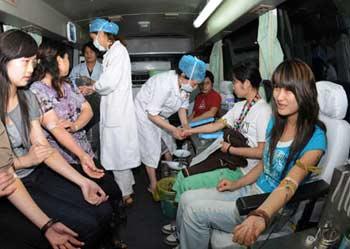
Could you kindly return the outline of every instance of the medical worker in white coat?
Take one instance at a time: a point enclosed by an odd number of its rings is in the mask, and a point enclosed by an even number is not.
[[[79,80],[83,81],[84,79],[89,80],[91,80],[92,83],[97,81],[102,73],[103,71],[103,67],[101,63],[97,61],[98,50],[97,49],[93,44],[92,42],[85,43],[82,49],[84,55],[85,61],[85,62],[79,64],[73,67],[69,76],[69,77],[72,81],[74,83],[79,85]]]
[[[101,95],[100,116],[101,163],[106,170],[112,170],[116,181],[122,192],[125,205],[131,204],[133,200],[130,196],[133,192],[132,186],[135,182],[131,169],[140,166],[140,156],[135,111],[132,94],[131,65],[129,55],[125,46],[120,42],[116,36],[119,30],[118,24],[99,18],[90,23],[90,36],[93,40],[94,45],[101,51],[107,51],[103,58],[103,72],[98,80],[90,89],[97,92]]]
[[[79,64],[73,67],[69,76],[69,78],[77,88],[79,86],[90,85],[96,82],[99,78],[103,71],[103,67],[101,63],[97,60],[97,56],[99,53],[98,49],[94,45],[91,41],[85,44],[84,44],[82,49],[85,60],[85,62]],[[93,111],[93,118],[89,122],[86,128],[88,128],[87,132],[87,136],[90,143],[94,152],[96,157],[99,158],[100,151],[99,130],[100,108],[100,95],[96,93],[92,94],[88,91],[89,92],[84,92],[82,87],[82,93],[86,99],[89,103]]]
[[[196,88],[198,83],[202,82],[205,78],[206,64],[202,61],[190,55],[184,55],[179,62],[179,71],[170,71],[158,74],[152,77],[142,86],[135,99],[135,103],[137,120],[139,140],[141,156],[141,160],[145,164],[150,183],[148,190],[154,194],[157,182],[156,175],[156,169],[161,156],[163,147],[172,154],[176,148],[173,138],[182,139],[181,134],[181,129],[170,124],[166,119],[177,111],[183,128],[188,127],[187,114],[187,110],[189,103],[189,96],[192,90]]]

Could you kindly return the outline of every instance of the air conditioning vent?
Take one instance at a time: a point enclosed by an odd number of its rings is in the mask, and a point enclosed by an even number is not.
[[[168,20],[174,20],[178,18],[179,17],[179,13],[173,12],[167,12],[169,13],[164,13],[164,18]]]
[[[258,15],[259,16],[275,8],[273,7],[275,6],[262,4],[260,5],[259,5],[251,10],[249,13]]]
[[[139,31],[144,32],[150,32],[151,28],[151,22],[149,21],[139,21],[138,23],[139,27]]]
[[[121,22],[123,19],[124,18],[120,15],[115,15],[107,17],[112,21]]]
[[[34,25],[26,25],[28,26],[23,26],[21,29],[24,31],[32,33],[41,35],[42,33],[42,28],[39,27]]]

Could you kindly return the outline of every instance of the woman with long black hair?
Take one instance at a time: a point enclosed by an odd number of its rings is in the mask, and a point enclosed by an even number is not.
[[[33,83],[31,84],[30,89],[36,97],[42,110],[42,114],[41,125],[46,128],[44,131],[51,146],[57,149],[69,164],[82,174],[89,177],[100,185],[104,191],[108,194],[110,202],[113,208],[117,208],[122,197],[118,186],[114,180],[111,172],[107,172],[101,167],[92,150],[92,146],[88,140],[84,127],[88,124],[93,115],[91,107],[84,97],[72,84],[68,83],[66,79],[69,68],[68,50],[66,46],[57,42],[51,41],[46,41],[41,44],[38,49],[37,58],[40,62],[34,71],[32,78]]]
[[[248,174],[236,181],[223,180],[218,184],[217,189],[204,189],[187,191],[182,195],[179,205],[177,216],[177,229],[180,240],[180,249],[197,248],[207,248],[209,243],[211,229],[217,229],[229,233],[233,233],[233,241],[241,245],[252,245],[267,227],[273,215],[277,213],[291,199],[299,185],[309,176],[310,165],[316,166],[326,149],[326,142],[325,127],[318,118],[319,108],[314,76],[309,66],[300,60],[295,59],[282,62],[275,70],[272,77],[273,89],[273,117],[270,121],[267,128],[267,137],[262,159]],[[253,195],[260,193],[271,193],[265,202],[256,210],[250,213],[245,220],[239,215],[236,205],[236,200],[242,196]]]
[[[27,34],[18,30],[11,30],[0,34],[0,117],[6,128],[14,155],[14,167],[18,176],[22,181],[35,202],[31,199],[25,190],[14,192],[9,198],[9,202],[3,201],[0,206],[0,213],[8,215],[1,215],[0,224],[1,234],[8,234],[12,237],[20,229],[24,229],[20,222],[12,222],[12,220],[26,220],[18,216],[15,206],[38,227],[46,237],[54,248],[63,247],[78,247],[82,245],[79,241],[70,239],[77,233],[57,230],[54,241],[47,236],[58,226],[63,226],[56,221],[62,221],[79,234],[79,239],[85,242],[87,248],[92,247],[98,232],[110,220],[112,211],[110,205],[105,202],[108,197],[100,187],[94,182],[80,174],[66,162],[59,152],[50,146],[42,130],[39,120],[41,116],[39,105],[35,97],[26,87],[30,79],[36,64],[36,58],[37,46],[34,40]],[[6,248],[26,248],[18,245],[23,237],[25,244],[32,248],[45,248],[45,240],[40,234],[40,230],[34,227],[24,232]]]

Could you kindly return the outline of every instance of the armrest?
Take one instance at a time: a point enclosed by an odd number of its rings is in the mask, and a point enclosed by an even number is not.
[[[289,202],[290,203],[295,203],[300,202],[304,200],[315,199],[319,198],[327,194],[329,189],[329,184],[323,180],[318,180],[313,182],[307,183],[299,187],[295,194]],[[247,215],[251,211],[256,209],[266,200],[270,193],[266,193],[262,194],[243,197],[238,198],[236,202],[237,207],[240,215]]]
[[[200,119],[200,120],[188,123],[190,124],[188,125],[192,128],[206,124],[214,122],[216,120],[212,117],[210,118]]]
[[[198,136],[200,139],[217,139],[219,137],[223,137],[224,133],[225,132],[220,131],[219,132],[209,133],[199,133]]]

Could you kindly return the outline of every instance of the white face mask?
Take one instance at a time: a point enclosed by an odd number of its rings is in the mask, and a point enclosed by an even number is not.
[[[191,94],[186,91],[182,89],[180,91],[180,95],[181,99],[185,101],[185,100],[189,99],[190,95]]]
[[[96,37],[93,41],[93,45],[100,51],[103,52],[107,50],[107,49],[100,44],[98,40],[98,33]]]
[[[194,89],[192,87],[189,83],[185,84],[182,84],[180,90],[180,95],[183,100],[189,99],[191,93]]]
[[[190,85],[192,84],[188,83],[186,84],[182,84],[181,86],[181,90],[182,90],[188,93],[190,93],[195,89]]]

